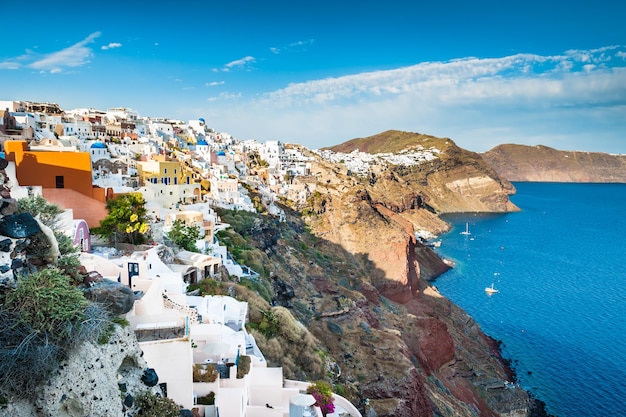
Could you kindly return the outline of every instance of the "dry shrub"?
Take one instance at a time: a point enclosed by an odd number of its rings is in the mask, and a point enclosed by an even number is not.
[[[249,373],[251,365],[251,360],[250,356],[243,355],[238,358],[240,359],[239,360],[237,366],[237,371],[236,376],[237,380],[242,378]]]
[[[318,353],[312,350],[308,349],[303,351],[297,356],[298,358],[299,364],[302,370],[306,372],[310,375],[312,379],[320,378],[324,373],[325,364],[323,360]]]
[[[288,341],[292,343],[300,341],[304,329],[293,316],[290,311],[285,308],[280,306],[272,307],[271,309],[278,320],[279,325],[279,329],[280,335]]]
[[[271,307],[265,300],[249,289],[238,285],[236,289],[238,299],[247,301],[249,306],[249,331],[254,336],[258,346],[271,366],[282,366],[286,377],[308,380],[321,379],[324,375],[324,362],[318,353],[323,347],[317,340],[302,324],[298,322],[289,309],[278,306]]]
[[[263,318],[263,312],[270,310],[271,306],[267,301],[248,288],[237,284],[236,289],[236,297],[247,302],[249,306],[249,322],[254,323],[260,323]]]
[[[203,382],[208,383],[215,382],[218,376],[218,372],[215,366],[211,364],[206,365],[200,364],[193,364],[193,382]]]
[[[308,378],[301,378],[304,374],[303,372],[290,356],[285,356],[282,360],[281,365],[283,369],[283,376],[288,379],[302,379],[306,380]]]
[[[280,365],[284,356],[283,346],[280,340],[276,338],[272,338],[268,339],[260,332],[253,329],[251,332],[256,340],[257,344],[265,357],[272,366]]]

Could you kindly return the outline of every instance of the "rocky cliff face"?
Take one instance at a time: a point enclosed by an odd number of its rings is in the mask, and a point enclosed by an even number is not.
[[[357,176],[344,162],[335,163],[317,156],[312,165],[313,178],[295,178],[314,191],[307,202],[287,212],[286,224],[274,227],[278,235],[268,247],[266,236],[259,233],[257,247],[263,247],[273,272],[294,292],[292,313],[321,343],[336,365],[333,382],[344,387],[346,395],[368,416],[528,416],[533,405],[527,393],[509,382],[514,378],[500,355],[497,343],[482,333],[478,325],[464,312],[441,296],[426,280],[445,271],[449,267],[416,237],[417,230],[438,234],[449,226],[438,217],[440,213],[470,211],[504,212],[517,209],[507,198],[514,188],[494,172],[475,154],[458,149],[450,140],[413,135],[406,146],[439,146],[438,158],[413,166],[375,162]],[[398,137],[407,144],[405,132],[387,132],[375,140],[389,145]],[[355,141],[343,153],[366,148],[363,142]],[[280,365],[281,358],[269,358]]]
[[[606,183],[626,183],[626,155],[614,155],[596,152],[562,151],[543,146],[508,145],[500,145],[481,155],[486,162],[502,177],[510,181],[553,182],[576,182],[585,183],[589,182]]]
[[[527,416],[532,403],[526,392],[513,385],[506,385],[513,377],[500,355],[497,343],[483,334],[477,324],[464,312],[444,298],[422,276],[423,265],[428,263],[430,270],[443,271],[448,267],[428,248],[415,241],[406,221],[393,212],[360,201],[338,205],[334,201],[326,204],[326,211],[308,218],[309,235],[297,212],[287,211],[286,224],[275,225],[276,242],[264,248],[269,264],[281,288],[290,288],[290,303],[285,303],[282,297],[277,297],[319,342],[320,350],[326,352],[331,363],[332,382],[345,390],[345,395],[368,416]],[[261,347],[272,365],[284,365],[285,358],[271,355],[271,341]],[[326,222],[339,230],[332,232],[341,238],[337,245],[326,238],[330,236]],[[267,236],[253,232],[251,238],[260,247]],[[314,374],[306,378],[320,378]]]
[[[144,373],[148,367],[132,329],[119,327],[106,344],[86,343],[70,355],[59,367],[45,385],[38,387],[37,392],[30,396],[34,400],[17,399],[9,398],[8,404],[0,410],[0,416],[23,417],[79,417],[83,416],[122,417],[134,414],[132,398],[149,389],[142,380]]]

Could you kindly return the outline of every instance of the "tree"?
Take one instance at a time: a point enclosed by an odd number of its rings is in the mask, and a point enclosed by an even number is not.
[[[138,193],[128,193],[107,201],[106,207],[108,214],[100,223],[98,227],[92,229],[93,234],[103,237],[108,238],[110,242],[116,241],[122,243],[141,244],[146,242],[148,238],[150,229],[147,219],[147,211],[145,207],[145,201],[142,195]]]
[[[173,224],[171,230],[167,233],[167,237],[175,244],[181,248],[190,251],[197,252],[196,241],[203,237],[203,231],[199,226],[187,225],[182,219],[176,219]]]

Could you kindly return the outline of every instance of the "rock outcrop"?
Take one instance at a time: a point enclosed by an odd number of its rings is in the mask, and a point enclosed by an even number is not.
[[[507,144],[498,146],[485,153],[481,154],[484,160],[502,177],[510,181],[598,183],[626,183],[626,155],[615,155],[597,152],[567,151],[558,150],[544,146],[532,146]]]
[[[107,308],[115,314],[127,314],[134,306],[135,296],[132,290],[128,287],[120,283],[106,279],[100,279],[89,284],[83,289],[83,293],[87,299],[107,306]]]
[[[5,407],[0,409],[0,416],[23,417],[39,416],[44,417],[125,417],[132,408],[132,403],[124,405],[124,400],[127,396],[136,397],[141,393],[149,390],[149,386],[141,379],[148,367],[133,331],[129,328],[117,327],[115,332],[105,344],[86,343],[74,352],[63,362],[45,385],[39,387],[38,392],[32,394],[33,401],[21,399],[10,399]],[[158,387],[153,390],[160,393]]]

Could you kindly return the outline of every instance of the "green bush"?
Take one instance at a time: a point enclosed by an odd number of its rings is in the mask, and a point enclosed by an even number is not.
[[[202,405],[214,405],[215,403],[215,394],[214,392],[210,392],[207,396],[202,396],[197,398],[197,404]]]
[[[335,390],[336,394],[340,395],[345,397],[346,393],[345,387],[341,384],[337,384],[339,383],[335,384]]]
[[[60,254],[63,255],[76,254],[78,251],[78,247],[74,244],[72,239],[64,233],[55,231],[54,230],[54,234],[58,244]]]
[[[261,318],[260,322],[256,323],[249,323],[250,327],[257,330],[269,339],[273,337],[280,332],[280,323],[278,318],[272,309],[261,312]]]
[[[227,287],[213,278],[206,278],[193,285],[188,287],[188,291],[192,291],[196,288],[200,290],[200,295],[227,295]]]
[[[57,262],[57,267],[63,271],[67,275],[71,278],[73,284],[77,285],[82,284],[84,279],[79,270],[81,263],[78,254],[69,254],[60,257]]]
[[[23,198],[17,200],[17,207],[18,205],[17,213],[29,213],[34,217],[38,217],[42,223],[55,230],[57,220],[57,216],[64,211],[57,205],[49,203],[43,196],[33,196],[31,197]]]
[[[18,280],[17,288],[7,293],[6,303],[0,306],[0,386],[0,391],[17,398],[30,398],[37,394],[36,388],[46,382],[52,373],[59,369],[60,363],[68,357],[70,351],[86,342],[94,342],[110,336],[114,330],[109,311],[102,304],[87,302],[81,292],[69,284],[69,278],[56,269],[46,269]]]
[[[171,399],[153,394],[149,392],[142,393],[136,399],[136,403],[139,409],[139,413],[137,415],[141,417],[179,417],[182,407],[177,404]]]
[[[264,281],[246,278],[240,278],[240,285],[245,287],[255,292],[260,296],[266,301],[270,303],[272,299],[272,291],[268,283]]]
[[[38,332],[46,333],[51,339],[58,340],[64,339],[70,335],[73,326],[78,326],[84,318],[84,312],[88,303],[81,291],[70,284],[69,277],[56,268],[50,268],[38,271],[28,276],[19,279],[17,287],[7,293],[5,303],[7,309],[17,312],[21,323],[30,327]]]
[[[111,319],[111,322],[116,324],[124,328],[128,327],[130,324],[130,323],[126,317],[122,316],[116,316]]]

